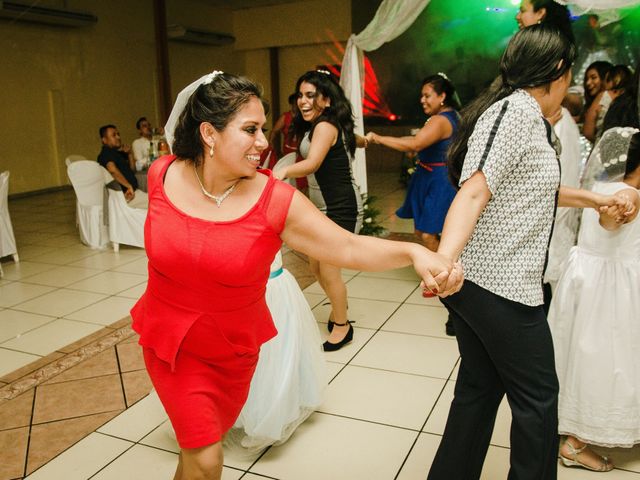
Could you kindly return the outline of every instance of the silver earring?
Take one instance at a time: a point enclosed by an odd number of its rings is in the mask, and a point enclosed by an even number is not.
[[[442,101],[441,100],[440,106],[444,106],[444,102]]]
[[[214,153],[214,147],[213,143],[210,147],[209,154],[210,152],[210,157],[213,157]]]

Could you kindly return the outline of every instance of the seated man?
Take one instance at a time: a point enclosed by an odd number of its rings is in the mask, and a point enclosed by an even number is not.
[[[148,208],[148,197],[146,193],[137,189],[138,183],[132,168],[132,162],[130,147],[122,145],[119,133],[116,126],[111,124],[100,127],[99,131],[103,146],[98,158],[98,163],[110,172],[114,179],[119,183],[130,206],[134,208]]]
[[[152,130],[150,122],[144,117],[140,117],[135,124],[139,132],[139,138],[138,138],[132,142],[132,149],[136,170],[140,171],[150,163],[150,149],[152,137]]]

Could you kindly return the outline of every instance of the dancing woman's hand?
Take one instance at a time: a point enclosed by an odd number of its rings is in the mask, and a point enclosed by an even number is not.
[[[635,214],[636,210],[636,205],[634,201],[622,192],[617,194],[608,196],[603,196],[599,201],[599,205],[598,209],[599,213],[606,215],[614,219],[616,223],[624,223],[627,218]]]
[[[377,144],[376,135],[374,132],[368,132],[365,136],[366,139],[369,144]]]
[[[416,271],[422,279],[421,286],[423,289],[427,289],[433,293],[438,294],[443,291],[447,285],[449,276],[454,267],[453,262],[441,255],[421,247],[418,252],[413,257],[413,264]]]
[[[286,168],[280,168],[280,169],[273,171],[273,176],[278,180],[283,180],[285,179],[287,175],[285,174],[287,173]]]
[[[438,296],[443,298],[458,292],[461,288],[463,284],[464,280],[464,276],[462,266],[459,261],[453,264],[453,268],[448,277],[445,285],[443,286],[438,294]]]

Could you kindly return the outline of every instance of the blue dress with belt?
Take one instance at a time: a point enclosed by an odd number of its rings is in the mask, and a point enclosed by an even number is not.
[[[453,130],[452,135],[418,152],[418,158],[415,171],[411,178],[404,203],[397,211],[396,215],[401,218],[414,218],[415,229],[423,233],[436,234],[441,233],[446,215],[456,193],[448,177],[448,170],[446,164],[446,152],[457,129],[459,118],[458,113],[454,110],[439,113],[451,123]]]

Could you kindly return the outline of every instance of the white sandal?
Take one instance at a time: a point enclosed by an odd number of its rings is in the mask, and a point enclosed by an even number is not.
[[[560,458],[564,466],[569,467],[578,467],[597,472],[608,472],[614,469],[614,465],[612,464],[607,456],[600,456],[601,460],[600,466],[596,468],[581,462],[578,459],[578,455],[584,451],[589,446],[586,444],[580,448],[575,448],[569,440],[565,439],[564,443],[569,449],[572,458],[567,458],[560,453]]]

